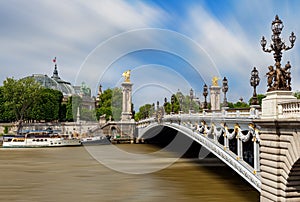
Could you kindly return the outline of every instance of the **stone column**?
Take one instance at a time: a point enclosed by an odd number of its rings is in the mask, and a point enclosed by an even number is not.
[[[123,82],[122,85],[123,98],[122,105],[122,113],[121,120],[123,121],[127,121],[131,120],[132,116],[132,86],[133,84],[129,82]]]
[[[220,111],[220,96],[221,88],[220,86],[216,86],[212,85],[210,88],[210,96],[211,110],[214,111]]]

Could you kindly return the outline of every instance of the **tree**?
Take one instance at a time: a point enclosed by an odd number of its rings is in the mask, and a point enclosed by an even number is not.
[[[82,101],[81,97],[80,97],[76,95],[77,96],[73,96],[69,97],[66,105],[66,121],[74,122],[72,121],[76,120],[77,116],[78,109],[80,106]]]
[[[63,98],[63,94],[60,91],[46,88],[42,88],[39,98],[37,99],[29,113],[28,117],[26,117],[27,119],[31,120],[42,121],[40,120],[49,121],[59,120],[61,111],[61,103]]]
[[[261,107],[262,101],[262,99],[266,97],[266,95],[262,94],[257,94],[257,97],[258,103]],[[250,104],[248,105],[251,105],[252,99],[252,97],[250,98],[248,103]]]
[[[0,86],[0,122],[11,122],[16,121],[16,119],[14,115],[11,110],[7,107],[5,105],[5,100],[3,92],[4,87],[2,86]]]
[[[296,93],[295,91],[293,95],[298,99],[300,99],[300,92],[298,91],[296,91]]]
[[[13,113],[15,117],[18,122],[18,127],[17,132],[19,133],[22,126],[22,123],[26,114],[28,114],[29,110],[33,105],[40,95],[41,93],[42,86],[33,79],[34,78],[27,77],[27,78],[16,80],[12,78],[7,78],[3,83],[3,97],[5,101],[4,106],[11,110]]]
[[[146,104],[144,105],[139,108],[139,112],[136,113],[134,118],[135,118],[136,121],[140,121],[139,120],[148,118],[153,115],[154,111],[153,109],[153,105],[149,104]]]
[[[172,110],[172,106],[171,103],[167,102],[164,104],[164,109],[166,114],[170,114]]]
[[[239,101],[237,102],[232,106],[235,108],[249,108],[250,107],[247,103]]]
[[[95,121],[96,119],[95,110],[91,110],[83,107],[81,107],[80,114],[80,120],[91,121]]]
[[[199,110],[199,104],[193,100],[190,99],[192,98],[188,95],[184,96],[181,92],[177,92],[177,93],[172,95],[171,97],[171,101],[173,96],[173,104],[171,104],[173,108],[173,112],[176,113],[177,113],[181,110],[184,113],[189,113],[190,109],[196,112],[200,111]]]
[[[96,116],[98,120],[100,116],[105,115],[107,121],[108,120],[109,120],[111,116],[112,120],[120,120],[121,116],[122,108],[122,92],[121,88],[117,88],[111,89],[107,88],[100,96],[99,99],[100,99],[99,103],[99,107],[96,110]]]
[[[67,112],[66,105],[67,107],[66,103],[61,103],[60,111],[59,116],[59,121],[63,122],[66,121],[66,114]]]

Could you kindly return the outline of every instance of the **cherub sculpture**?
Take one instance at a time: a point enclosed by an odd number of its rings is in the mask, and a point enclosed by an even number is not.
[[[266,73],[268,85],[268,91],[272,90],[273,86],[272,87],[273,83],[273,80],[275,76],[275,71],[272,65],[271,65],[268,67],[269,71],[270,72]]]
[[[289,61],[288,60],[287,65],[286,63],[284,70],[283,68],[285,77],[287,84],[287,90],[291,90],[291,71],[290,73],[291,66]]]

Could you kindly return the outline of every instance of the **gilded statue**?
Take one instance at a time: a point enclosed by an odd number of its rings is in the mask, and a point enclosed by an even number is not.
[[[221,79],[215,76],[212,78],[212,86],[219,86],[218,84],[218,80]]]
[[[130,70],[126,70],[128,71],[125,71],[122,75],[124,78],[125,82],[130,82]]]

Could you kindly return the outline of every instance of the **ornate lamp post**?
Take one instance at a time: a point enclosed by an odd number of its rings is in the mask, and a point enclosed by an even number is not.
[[[173,94],[171,97],[171,106],[172,104],[171,108],[171,112],[174,113],[174,109],[175,97]]]
[[[204,85],[203,90],[203,95],[205,99],[204,100],[204,104],[203,108],[206,109],[207,109],[207,99],[206,98],[208,94],[208,87],[205,83]]]
[[[262,37],[261,42],[262,50],[265,52],[274,52],[273,55],[274,56],[276,69],[274,70],[273,66],[269,66],[269,72],[267,73],[268,81],[268,91],[281,90],[286,90],[290,91],[291,90],[290,81],[291,79],[289,70],[291,66],[290,66],[289,62],[288,65],[287,63],[285,68],[281,68],[281,64],[280,64],[282,56],[282,52],[290,49],[293,48],[296,38],[296,37],[293,31],[289,38],[291,45],[287,46],[281,38],[280,35],[284,26],[282,22],[279,18],[277,14],[274,21],[272,21],[272,26],[271,28],[273,33],[271,37],[272,41],[269,48],[266,48],[267,41],[266,40],[264,36]]]
[[[152,117],[155,113],[155,105],[156,104],[152,103],[151,110],[151,115]]]
[[[227,101],[226,94],[228,90],[228,81],[226,77],[224,77],[222,81],[222,91],[224,94],[223,107],[227,107],[228,105]]]
[[[183,96],[181,92],[178,92],[179,98],[180,107],[180,111],[182,111],[183,100]]]
[[[190,111],[192,111],[192,105],[194,94],[193,89],[190,89]]]
[[[255,66],[251,72],[250,85],[253,86],[254,89],[252,98],[251,105],[258,105],[257,93],[256,92],[256,88],[259,84],[260,80],[258,73],[259,74],[257,69],[256,68]]]

